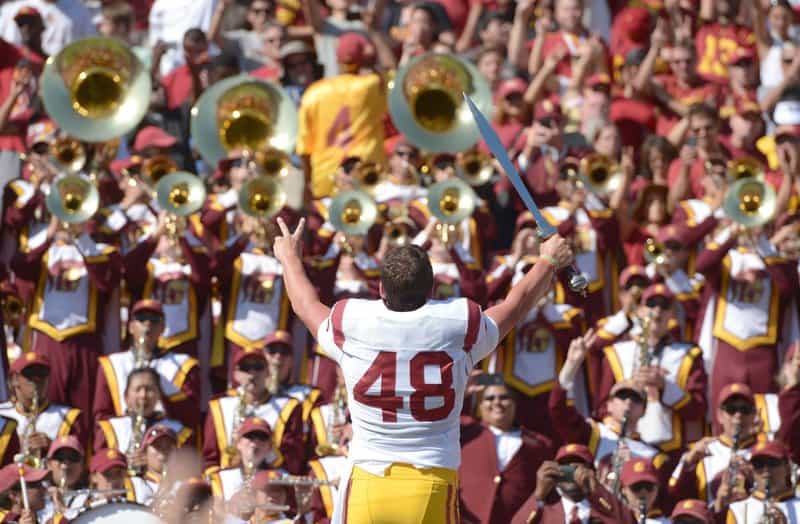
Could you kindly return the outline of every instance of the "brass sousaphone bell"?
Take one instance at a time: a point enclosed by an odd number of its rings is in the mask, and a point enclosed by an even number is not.
[[[270,147],[288,154],[292,153],[297,132],[297,113],[294,103],[283,88],[273,83],[256,79],[248,75],[238,75],[218,82],[205,91],[191,110],[191,134],[202,157],[209,165],[214,166],[231,151],[242,150],[255,154]]]
[[[49,147],[49,154],[51,161],[56,168],[67,173],[77,173],[81,171],[86,164],[87,156],[85,147],[76,139],[69,137],[62,137],[54,141]]]
[[[366,192],[355,190],[341,192],[332,200],[328,210],[329,220],[336,230],[348,236],[356,236],[365,235],[377,219],[377,207],[372,198]]]
[[[287,195],[280,183],[277,182],[275,178],[267,176],[260,176],[250,180],[244,184],[240,190],[238,200],[239,206],[243,213],[254,218],[265,219],[271,218],[275,215],[286,205]]]
[[[775,190],[762,179],[749,177],[740,179],[731,185],[725,195],[723,203],[723,208],[728,217],[735,222],[749,228],[765,224],[773,218],[777,208],[777,200]]]
[[[80,140],[93,143],[102,142],[125,134],[133,129],[143,118],[150,104],[151,86],[150,73],[125,43],[112,38],[90,37],[75,41],[47,60],[41,79],[42,99],[47,112],[63,131]]]
[[[382,166],[375,162],[364,161],[359,163],[355,169],[354,175],[359,189],[373,195],[376,187],[385,179],[385,172]]]
[[[744,178],[762,178],[764,173],[763,167],[759,161],[749,156],[744,156],[730,161],[728,164],[727,177],[729,182],[732,183]]]
[[[594,153],[582,158],[579,165],[578,178],[585,188],[595,194],[601,196],[608,195],[617,189],[622,181],[622,173],[617,164],[612,161],[609,157],[598,153]]]
[[[483,113],[490,117],[493,109],[490,86],[473,65],[452,54],[442,54],[428,53],[411,60],[408,65],[398,70],[391,85],[389,96],[389,109],[394,125],[417,147],[433,153],[463,151],[475,145],[480,140],[480,134],[461,93],[467,93]]]
[[[87,179],[79,175],[73,174],[58,177],[54,181],[47,196],[46,203],[48,211],[62,222],[69,224],[80,224],[87,221],[97,212],[100,200],[97,188]]]
[[[479,187],[489,182],[494,172],[490,157],[484,153],[479,151],[474,150],[462,153],[456,166],[456,172],[459,177],[473,187]]]
[[[202,180],[198,176],[191,173],[178,171],[164,176],[159,180],[155,187],[156,199],[160,208],[170,214],[180,217],[184,217],[192,214],[201,209],[206,199],[206,190]]]

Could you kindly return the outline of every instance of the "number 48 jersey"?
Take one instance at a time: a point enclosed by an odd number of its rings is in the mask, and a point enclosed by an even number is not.
[[[319,345],[341,366],[346,384],[353,431],[349,454],[352,462],[375,472],[392,463],[407,463],[415,466],[457,469],[460,462],[459,419],[468,377],[475,365],[495,348],[498,342],[498,329],[493,320],[484,314],[476,303],[462,298],[445,301],[431,301],[415,311],[399,312],[390,310],[379,300],[350,299],[337,302],[332,309],[328,319],[320,325],[317,335]]]

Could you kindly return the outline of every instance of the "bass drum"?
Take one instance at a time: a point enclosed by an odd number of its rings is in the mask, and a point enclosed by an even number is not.
[[[160,519],[144,506],[136,503],[122,502],[114,502],[87,509],[70,521],[70,524],[163,524],[163,521]]]

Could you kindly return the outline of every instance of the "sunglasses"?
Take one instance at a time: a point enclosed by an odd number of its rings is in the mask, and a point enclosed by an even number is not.
[[[399,157],[404,158],[411,158],[414,156],[414,152],[410,150],[399,150],[394,152],[394,154]]]
[[[265,349],[266,353],[271,355],[280,354],[286,356],[291,353],[291,348],[288,347],[282,344],[277,345],[269,346]]]
[[[254,8],[252,7],[248,10],[252,13],[257,14],[265,14],[263,15],[269,14],[270,10],[268,7],[260,8]]]
[[[488,402],[492,402],[496,400],[498,400],[502,402],[505,401],[511,400],[511,396],[506,394],[502,394],[500,395],[488,395],[483,397],[483,401]]]
[[[455,163],[454,161],[450,160],[437,160],[434,165],[434,167],[438,170],[443,170],[454,167]]]
[[[248,440],[253,441],[263,442],[267,442],[271,440],[271,436],[259,431],[249,433],[243,436]]]
[[[230,168],[233,168],[246,166],[247,162],[244,158],[238,157],[240,158],[235,158],[229,159],[229,164]]]
[[[665,249],[672,251],[679,251],[683,250],[683,245],[678,242],[673,241],[669,241],[664,244]]]
[[[45,155],[48,153],[49,149],[49,144],[45,142],[38,142],[32,146],[31,151],[39,155]]]
[[[630,487],[631,491],[636,492],[645,491],[650,492],[656,489],[656,485],[649,482],[639,482],[634,484]]]
[[[554,117],[544,117],[536,120],[541,125],[549,128],[556,127],[558,123],[558,120]]]
[[[146,322],[157,323],[161,321],[162,317],[158,313],[150,312],[139,312],[134,315],[134,319],[138,322]]]
[[[646,301],[645,305],[649,308],[654,308],[669,309],[672,305],[670,300],[662,297],[652,297]]]
[[[629,390],[621,390],[615,394],[615,398],[625,401],[626,400],[630,400],[635,403],[640,404],[644,404],[644,399],[636,392]]]
[[[238,365],[238,369],[244,372],[259,371],[263,371],[267,366],[262,362],[252,362],[250,363],[242,363]]]
[[[24,377],[30,380],[37,379],[43,379],[49,377],[51,371],[46,367],[38,365],[33,365],[35,366],[30,366],[23,370],[21,373]]]
[[[63,463],[79,463],[83,461],[83,457],[77,453],[73,451],[69,451],[63,452],[59,451],[52,457],[55,461]]]
[[[780,459],[772,457],[768,457],[766,458],[756,458],[751,461],[752,466],[756,470],[767,468],[774,468],[783,465],[784,461]]]
[[[721,407],[723,411],[730,415],[734,415],[737,413],[744,415],[749,415],[755,413],[755,406],[748,404],[727,404]]]
[[[702,131],[709,132],[713,129],[713,125],[707,125],[705,126],[700,126],[694,127],[691,129],[692,133],[696,134],[702,132]]]

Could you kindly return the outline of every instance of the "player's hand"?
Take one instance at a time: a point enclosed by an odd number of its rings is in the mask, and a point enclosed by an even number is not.
[[[574,477],[576,484],[580,486],[586,494],[590,494],[594,492],[597,486],[597,479],[594,471],[585,465],[578,465],[575,470]]]
[[[699,462],[700,460],[709,455],[708,448],[711,443],[715,440],[713,437],[704,437],[693,445],[689,452],[684,455],[684,459],[685,467],[691,469],[695,467]]]
[[[20,524],[37,524],[36,514],[33,510],[29,510],[23,509],[20,514],[18,522]]]
[[[554,461],[544,461],[537,472],[537,482],[534,494],[537,500],[543,500],[548,496],[555,486],[561,474],[560,468],[558,463]]]
[[[566,361],[576,368],[583,363],[590,347],[595,343],[597,337],[594,329],[590,328],[584,335],[574,338],[571,342],[567,354]]]
[[[29,449],[38,450],[44,450],[45,454],[50,445],[51,441],[46,434],[40,432],[36,432],[28,436],[27,440],[27,444]]]
[[[305,223],[305,219],[301,218],[294,232],[291,232],[283,219],[279,217],[277,221],[281,234],[275,238],[273,246],[274,255],[284,266],[291,258],[296,258],[300,259],[302,256],[302,237]]]
[[[540,254],[544,256],[551,256],[556,262],[556,269],[560,269],[571,264],[573,260],[573,252],[567,240],[556,234],[547,239],[540,247]]]

